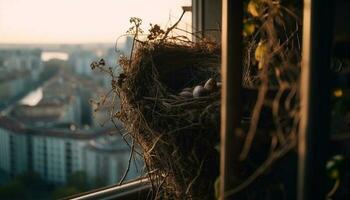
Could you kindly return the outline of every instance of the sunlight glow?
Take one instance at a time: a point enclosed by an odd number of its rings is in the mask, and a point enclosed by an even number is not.
[[[43,90],[41,87],[31,92],[26,96],[22,99],[20,103],[23,105],[34,106],[38,104],[42,98],[43,96]]]
[[[41,56],[41,59],[44,61],[49,61],[51,59],[55,59],[68,60],[69,55],[67,53],[61,52],[43,52]]]
[[[89,0],[0,0],[0,43],[87,43],[114,42],[117,37],[125,33],[130,26],[129,21],[129,17],[138,17],[143,19],[144,30],[148,30],[150,22],[159,24],[163,27],[175,22],[182,12],[181,6],[191,5],[191,0]],[[186,14],[183,23],[189,22],[190,14]]]

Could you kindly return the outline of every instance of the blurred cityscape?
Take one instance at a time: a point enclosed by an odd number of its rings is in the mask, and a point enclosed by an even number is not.
[[[117,52],[113,46],[101,44],[75,45],[0,45],[0,188],[0,199],[12,198],[15,192],[19,199],[54,199],[96,188],[118,183],[124,175],[128,168],[130,149],[122,137],[124,133],[122,124],[117,122],[116,126],[108,121],[110,107],[104,107],[95,112],[94,104],[88,103],[92,99],[96,99],[110,91],[110,80],[107,75],[100,72],[91,71],[90,64],[94,61],[104,58],[108,66],[116,67],[115,74],[122,72],[117,61],[120,54],[127,54],[130,50],[131,39],[127,38],[119,47]],[[132,164],[125,179],[129,180],[141,176],[142,164],[141,159],[136,159]],[[119,103],[117,98],[114,104],[117,108]]]

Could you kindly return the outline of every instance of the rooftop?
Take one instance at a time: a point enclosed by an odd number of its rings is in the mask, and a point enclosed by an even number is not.
[[[121,124],[118,129],[110,127],[105,128],[100,130],[77,130],[63,129],[41,128],[33,128],[26,125],[15,119],[8,117],[0,115],[0,129],[4,129],[9,131],[15,134],[39,136],[59,138],[73,139],[82,140],[89,140],[98,138],[102,136],[118,134],[118,130],[122,130]]]

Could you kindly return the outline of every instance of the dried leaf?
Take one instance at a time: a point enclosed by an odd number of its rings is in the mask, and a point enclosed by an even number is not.
[[[253,0],[249,2],[247,8],[248,13],[249,13],[254,17],[259,17],[261,13],[260,10],[258,3],[255,1]]]

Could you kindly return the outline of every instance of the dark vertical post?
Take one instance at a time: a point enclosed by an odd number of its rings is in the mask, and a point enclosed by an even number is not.
[[[329,154],[328,149],[330,117],[330,91],[331,87],[330,80],[330,64],[331,32],[332,32],[331,19],[332,1],[308,0],[304,0],[304,11],[302,55],[301,80],[301,115],[298,146],[298,184],[297,188],[298,200],[325,199],[327,189],[325,186],[326,179],[325,164]]]
[[[215,41],[220,42],[221,40],[221,33],[220,28],[221,30],[222,11],[221,13],[222,8],[221,1],[215,0],[206,0],[202,3],[204,3],[203,10],[203,34],[204,36],[214,40]]]
[[[192,0],[192,25],[195,29],[194,31],[198,36],[203,37],[207,37],[214,40],[215,41],[220,42],[221,40],[221,22],[222,16],[221,12],[222,8],[221,1],[215,0]],[[195,41],[199,38],[193,37],[194,41]]]
[[[220,195],[221,199],[230,199],[223,194],[233,188],[238,181],[234,179],[235,175],[239,170],[237,165],[239,153],[239,146],[237,138],[237,130],[240,120],[240,110],[242,70],[242,38],[243,6],[242,0],[223,0],[222,5],[222,75],[221,124],[221,163],[220,174],[221,178],[220,183]]]
[[[203,15],[203,0],[192,0],[192,27],[194,27],[194,30],[192,30],[196,33],[199,31],[203,31],[204,18]],[[193,41],[196,41],[197,39],[194,35],[193,37]],[[203,36],[202,33],[201,36]]]

